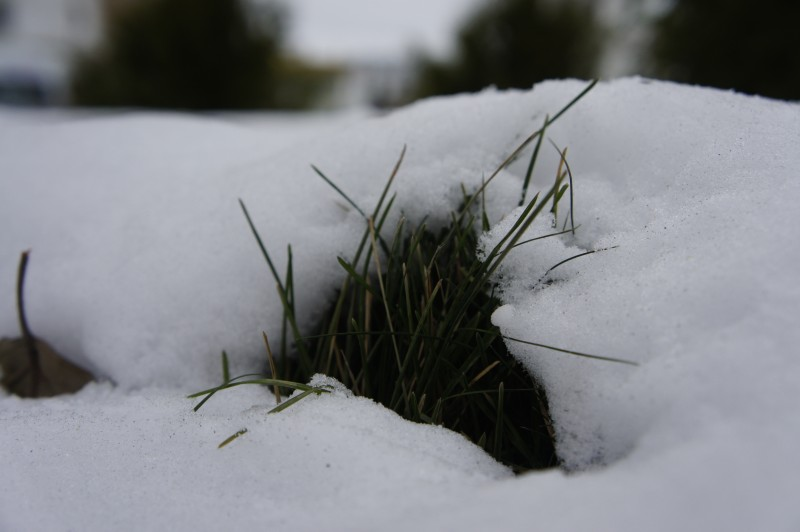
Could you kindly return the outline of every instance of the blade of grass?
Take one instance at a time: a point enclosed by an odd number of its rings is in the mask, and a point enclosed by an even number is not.
[[[559,152],[561,159],[566,169],[567,176],[568,176],[570,196],[570,221],[572,229],[570,230],[574,236],[576,228],[574,220],[574,196],[573,177],[569,163],[566,157],[567,147],[562,151],[551,139],[550,142],[555,149]]]
[[[481,192],[502,170],[518,157],[521,152],[534,140],[543,134],[546,126],[535,131],[528,137],[502,162],[473,196],[473,201],[477,193]],[[598,80],[592,80],[582,91],[563,107],[547,122],[547,126],[551,125],[557,121],[561,116],[581,99],[596,85]]]
[[[229,382],[221,385],[188,395],[187,398],[195,398],[204,395],[212,395],[222,390],[227,389],[246,384],[258,384],[270,386],[277,386],[305,391],[319,391],[324,392],[325,390],[300,383],[278,379],[266,378],[253,379],[244,381],[239,379],[259,374],[248,374],[231,379]],[[196,406],[195,411],[199,409],[199,406]]]
[[[383,203],[394,180],[398,173],[404,159],[406,152],[408,146],[404,145],[401,151],[401,153],[393,169],[373,212],[371,219],[376,219],[378,214],[381,210]],[[386,212],[388,213],[388,208]]]
[[[264,342],[271,373],[273,378],[277,378],[278,373],[273,355],[268,339],[266,332],[262,331],[262,334]],[[276,404],[280,405],[282,400],[279,388],[276,384],[273,388],[274,395],[276,400]]]
[[[586,353],[557,347],[550,345],[528,341],[508,336],[502,335],[503,339],[527,345],[529,345],[576,356],[584,358],[635,366],[639,365],[637,362],[625,359],[619,358],[588,354]]]
[[[306,397],[312,394],[312,393],[318,395],[322,393],[329,393],[329,390],[317,389],[312,389],[310,390],[306,390],[299,394],[294,396],[273,408],[267,413],[270,414],[279,413],[300,401]]]
[[[501,362],[499,360],[495,360],[495,361],[485,368],[476,376],[468,383],[470,387],[476,383],[493,369]]]
[[[288,341],[289,315],[294,316],[294,303],[295,299],[294,288],[293,261],[292,246],[287,244],[286,291],[287,289],[287,301],[292,311],[283,313],[281,329],[281,358],[282,366],[286,367],[289,354]],[[276,374],[273,374],[273,377],[280,377]]]
[[[544,139],[547,127],[550,123],[549,116],[546,116],[543,124],[539,131],[540,131],[527,169],[523,183],[520,201],[518,206],[524,205],[533,170],[537,161],[539,152],[541,147],[542,141]]]
[[[341,257],[337,257],[337,261],[353,280],[361,286],[370,293],[374,294],[374,288],[371,286],[366,278],[358,273],[346,260]]]
[[[227,438],[222,442],[218,445],[218,449],[221,449],[229,444],[239,437],[248,432],[248,428],[243,428]]]
[[[381,272],[380,258],[375,236],[375,229],[371,218],[369,222],[370,235],[372,243],[372,255],[375,261],[377,277],[382,297],[383,306],[385,310],[387,323],[391,333],[392,346],[395,354],[398,371],[402,373],[402,363],[400,357],[400,353],[395,333],[392,314],[389,308],[386,296],[386,291]],[[402,395],[407,407],[408,409],[408,396],[405,383],[401,378],[400,383],[402,390]]]
[[[505,414],[504,405],[504,384],[502,381],[498,388],[497,394],[498,398],[497,401],[497,407],[495,431],[494,452],[492,453],[496,456],[500,455],[503,441],[503,432],[502,428],[504,423]]]
[[[516,247],[532,242],[552,237],[559,236],[565,234],[570,233],[574,231],[574,229],[577,229],[581,226],[577,226],[573,229],[567,229],[553,233],[551,233],[519,242],[513,246]]]
[[[584,252],[574,255],[570,257],[559,262],[547,270],[542,277],[539,282],[547,276],[547,275],[560,266],[573,260],[596,253],[609,250],[618,248],[620,246],[612,246],[610,247],[597,249]]]
[[[223,349],[221,359],[222,357],[222,363],[223,383],[227,384],[230,380],[229,362],[228,357],[226,352]]]
[[[368,218],[364,211],[343,191],[331,180],[318,168],[312,164],[311,167],[316,174],[321,178],[332,188],[348,203],[366,220]]]
[[[262,240],[243,201],[239,198],[239,202],[249,226],[267,263],[270,270],[276,283],[278,293],[281,300],[286,318],[288,321],[296,341],[296,347],[303,359],[309,359],[308,354],[305,350],[305,346],[299,340],[301,336],[296,320],[293,304],[287,291]]]

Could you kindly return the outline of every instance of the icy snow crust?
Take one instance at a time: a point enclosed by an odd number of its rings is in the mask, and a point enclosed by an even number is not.
[[[292,243],[301,319],[310,324],[340,277],[336,256],[351,254],[364,223],[308,167],[313,162],[367,210],[372,207],[404,143],[409,149],[397,180],[399,210],[413,220],[442,221],[459,200],[461,184],[474,189],[519,142],[582,89],[581,81],[547,82],[527,92],[489,92],[422,102],[385,117],[357,120],[338,118],[300,134],[288,121],[246,123],[165,115],[135,115],[78,120],[38,120],[0,113],[0,336],[17,335],[13,290],[18,253],[32,247],[27,293],[30,323],[36,333],[117,385],[94,385],[72,398],[35,401],[0,399],[3,483],[0,487],[0,528],[49,530],[127,528],[211,528],[232,525],[292,523],[301,529],[480,530],[501,525],[509,530],[796,530],[800,431],[796,316],[800,315],[798,216],[800,153],[800,106],[707,89],[630,79],[601,84],[548,131],[552,141],[568,150],[575,181],[577,236],[542,240],[516,249],[500,273],[503,302],[493,319],[508,336],[639,362],[637,367],[593,361],[511,343],[512,352],[545,382],[556,427],[559,453],[571,474],[555,471],[502,480],[509,474],[457,434],[405,422],[371,402],[339,391],[306,400],[277,416],[264,416],[272,400],[260,389],[221,394],[195,415],[181,395],[219,381],[219,351],[227,349],[237,374],[261,365],[260,330],[277,338],[280,310],[271,279],[235,200],[243,198],[279,266]],[[525,161],[500,174],[488,191],[489,211],[497,229],[482,237],[488,247],[513,220]],[[538,168],[536,189],[548,186],[557,165],[556,151],[548,147]],[[579,252],[616,247],[567,263],[543,277],[549,267]],[[244,426],[250,431],[222,451],[215,444]],[[550,231],[544,218],[530,236]]]

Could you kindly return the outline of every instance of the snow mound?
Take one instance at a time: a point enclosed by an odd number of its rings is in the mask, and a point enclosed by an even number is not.
[[[549,239],[518,248],[501,272],[503,296],[514,316],[497,321],[506,335],[581,351],[638,361],[639,368],[591,361],[512,343],[508,347],[545,381],[553,417],[558,420],[559,454],[569,468],[582,469],[596,463],[607,463],[649,445],[660,450],[719,423],[740,423],[757,431],[790,425],[798,428],[791,404],[780,398],[781,390],[800,379],[800,367],[795,360],[800,331],[791,325],[800,313],[800,290],[794,265],[800,258],[795,221],[800,190],[800,106],[711,90],[632,80],[599,87],[549,131],[552,138],[569,149],[571,167],[575,175],[575,223],[581,225],[575,238]],[[539,283],[548,267],[586,250],[616,247],[563,264]],[[533,91],[548,100],[548,93],[563,90],[562,84],[550,84]],[[497,233],[487,236],[487,246],[498,238]]]
[[[14,280],[18,252],[32,247],[27,296],[31,328],[56,348],[118,384],[115,390],[96,385],[76,398],[34,402],[0,399],[4,430],[0,447],[15,458],[0,500],[3,524],[53,523],[79,504],[89,530],[108,525],[92,520],[136,490],[130,516],[158,508],[161,515],[189,523],[206,505],[242,524],[261,523],[279,507],[282,521],[339,529],[368,529],[376,518],[387,530],[481,530],[497,525],[527,531],[533,522],[549,530],[797,530],[800,418],[796,414],[800,301],[798,224],[800,193],[800,105],[669,83],[627,79],[600,84],[547,132],[559,147],[567,146],[575,183],[576,233],[515,248],[498,277],[503,304],[493,319],[507,336],[636,362],[638,366],[595,361],[512,342],[508,348],[545,383],[555,424],[558,452],[571,475],[556,471],[488,483],[507,474],[459,437],[416,428],[365,400],[340,392],[309,398],[279,416],[267,417],[230,398],[217,398],[194,418],[176,396],[218,382],[218,353],[227,349],[236,375],[262,367],[261,330],[277,338],[281,312],[271,278],[236,202],[242,197],[279,268],[293,245],[298,310],[305,325],[316,319],[341,274],[335,256],[352,254],[364,221],[308,168],[313,162],[367,210],[375,203],[404,144],[408,151],[397,179],[397,208],[414,221],[428,215],[441,222],[460,199],[460,185],[473,190],[525,137],[585,87],[578,81],[546,82],[529,91],[492,92],[424,101],[383,117],[338,122],[294,137],[293,148],[280,139],[280,121],[256,126],[169,115],[135,115],[58,122],[0,118],[0,228],[0,282],[0,336],[16,335]],[[522,159],[492,182],[487,199],[491,220],[498,225],[512,224],[526,162]],[[533,188],[549,188],[559,162],[556,151],[545,145]],[[65,501],[82,469],[100,487],[88,497]],[[208,445],[243,427],[248,434],[220,452]],[[225,481],[221,507],[195,491]],[[335,455],[354,472],[328,478],[327,457]],[[166,469],[173,489],[162,487],[149,470]],[[545,216],[530,230],[533,237],[552,230]],[[114,490],[114,473],[127,475],[127,490]],[[573,254],[597,252],[548,270]],[[496,229],[481,240],[488,247],[499,237]],[[319,513],[303,521],[310,500]],[[123,447],[131,462],[118,465]],[[370,454],[373,446],[393,459]]]
[[[216,530],[237,526],[290,525],[304,531],[329,525],[332,518],[340,525],[387,524],[421,504],[446,501],[448,486],[479,487],[512,474],[461,436],[443,428],[410,423],[369,400],[335,393],[310,396],[277,415],[266,414],[274,404],[261,387],[243,387],[220,393],[194,414],[186,397],[171,391],[152,389],[126,393],[107,385],[90,385],[76,396],[39,401],[3,400],[0,405],[3,456],[16,458],[4,464],[4,481],[0,486],[0,527],[4,530],[158,530],[166,528]],[[248,431],[221,450],[216,445],[244,427]],[[11,433],[36,437],[10,437]]]

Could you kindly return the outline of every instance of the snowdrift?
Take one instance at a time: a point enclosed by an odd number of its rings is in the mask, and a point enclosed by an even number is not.
[[[303,529],[478,530],[500,525],[510,530],[710,530],[797,530],[799,387],[800,243],[797,237],[800,155],[800,105],[641,79],[601,83],[547,132],[556,145],[568,148],[574,182],[576,236],[540,241],[515,251],[501,273],[502,306],[492,319],[509,336],[636,361],[639,367],[602,363],[513,343],[508,347],[546,386],[565,470],[514,477],[461,437],[438,428],[416,426],[342,390],[302,402],[283,414],[265,418],[271,399],[255,390],[221,395],[196,415],[183,395],[219,381],[219,352],[227,349],[236,374],[257,369],[263,360],[260,332],[278,336],[280,302],[236,200],[244,200],[278,265],[293,245],[299,311],[306,324],[315,319],[341,274],[335,257],[353,252],[364,221],[309,169],[313,162],[362,205],[373,205],[404,144],[409,151],[397,179],[398,207],[408,218],[443,220],[460,199],[460,185],[473,189],[531,132],[584,87],[579,81],[546,82],[529,91],[496,92],[428,100],[379,118],[335,117],[300,128],[286,116],[257,122],[151,114],[73,118],[0,113],[0,336],[17,336],[13,281],[19,252],[32,248],[26,297],[32,329],[62,352],[112,383],[93,385],[75,397],[32,401],[2,398],[0,529],[210,529],[222,526],[295,524]],[[498,227],[512,222],[526,160],[504,171],[488,190],[488,213]],[[547,148],[536,172],[536,189],[550,184],[559,159],[555,149]],[[251,431],[234,446],[217,451],[216,443],[246,425]],[[541,283],[547,268],[584,250],[611,248],[559,266]],[[487,246],[496,238],[497,229],[482,237]]]

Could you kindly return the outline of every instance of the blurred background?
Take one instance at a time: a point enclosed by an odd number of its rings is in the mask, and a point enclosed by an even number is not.
[[[390,108],[428,96],[478,91],[488,86],[526,88],[541,80],[567,77],[610,78],[633,74],[723,88],[780,99],[800,100],[800,1],[785,0],[336,0],[0,0],[0,101],[1,105],[198,110],[293,110],[361,107]]]

